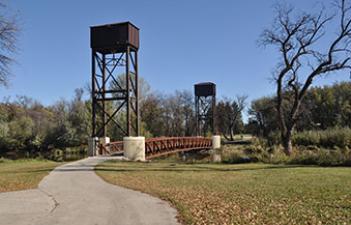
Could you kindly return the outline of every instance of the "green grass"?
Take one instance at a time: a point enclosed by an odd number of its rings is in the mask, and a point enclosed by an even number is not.
[[[39,182],[54,168],[59,165],[59,163],[43,160],[0,160],[0,192],[4,192],[22,190],[27,189],[36,188]]]
[[[351,168],[333,168],[291,166],[260,164],[225,165],[221,164],[183,164],[164,162],[141,163],[121,162],[110,161],[98,166],[96,170],[97,174],[110,183],[145,192],[169,201],[178,209],[181,221],[185,224],[351,224]]]

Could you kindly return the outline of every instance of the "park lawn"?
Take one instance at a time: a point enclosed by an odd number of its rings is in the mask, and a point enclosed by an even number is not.
[[[0,192],[4,192],[22,190],[27,189],[36,188],[39,182],[53,169],[60,164],[52,161],[42,160],[36,160],[10,160],[0,161]]]
[[[164,162],[138,163],[108,161],[96,167],[96,173],[109,183],[148,193],[166,200],[178,209],[180,220],[185,224],[329,224],[351,224],[351,168],[328,168],[258,164],[240,164],[236,165],[216,164],[183,164]]]

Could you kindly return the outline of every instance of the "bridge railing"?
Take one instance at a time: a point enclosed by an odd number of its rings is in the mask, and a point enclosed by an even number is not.
[[[103,155],[109,155],[114,154],[123,153],[123,141],[118,141],[116,142],[111,142],[107,144],[103,145],[100,145],[101,153]]]
[[[165,138],[150,138],[145,141],[145,150],[146,158],[150,159],[159,156],[177,152],[193,150],[208,149],[212,147],[212,141],[210,138],[198,137],[169,137]]]
[[[212,147],[212,138],[196,137],[159,137],[157,138],[150,138],[145,140],[145,154],[147,159],[178,152],[194,150],[209,149]],[[101,145],[101,154],[105,155],[109,155],[123,152],[123,144],[122,140],[117,142],[112,142],[105,145]]]

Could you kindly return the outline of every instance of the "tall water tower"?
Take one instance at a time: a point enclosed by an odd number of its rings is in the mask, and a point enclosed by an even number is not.
[[[92,91],[92,137],[106,137],[106,128],[109,123],[113,123],[121,134],[125,136],[139,136],[140,132],[139,105],[138,98],[139,94],[138,79],[138,60],[139,38],[139,28],[129,22],[117,23],[90,27],[92,58],[92,75],[91,79]],[[113,110],[108,110],[106,106],[107,103],[113,106]],[[125,115],[125,119],[119,119],[121,115]]]
[[[215,125],[216,91],[216,85],[210,81],[205,83],[199,83],[194,85],[195,95],[195,108],[197,129],[197,135],[200,136],[200,135],[205,136],[211,131],[212,135],[216,133]]]

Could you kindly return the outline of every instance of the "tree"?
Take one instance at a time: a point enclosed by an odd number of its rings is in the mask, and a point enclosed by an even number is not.
[[[276,130],[276,121],[275,117],[276,115],[276,111],[274,105],[274,98],[264,97],[259,99],[258,99],[251,102],[251,106],[248,112],[250,116],[249,121],[250,124],[254,124],[256,125],[255,134],[262,137],[268,137],[269,133]]]
[[[301,103],[300,110],[300,116],[296,125],[295,131],[318,130],[324,130],[336,127],[351,127],[351,82],[340,82],[332,85],[328,85],[320,87],[313,87],[308,90],[304,99]],[[276,97],[272,96],[273,97],[263,97],[252,101],[249,111],[249,123],[247,127],[250,133],[267,138],[277,131],[279,131],[279,125],[277,119],[277,111],[275,105],[276,101]]]
[[[278,4],[276,7],[276,17],[272,27],[263,31],[260,39],[263,46],[271,45],[277,47],[280,54],[281,58],[274,73],[274,79],[276,86],[276,105],[282,142],[285,153],[289,156],[292,152],[292,135],[300,114],[300,106],[308,90],[316,78],[326,75],[339,70],[350,69],[351,51],[348,49],[351,42],[351,11],[350,2],[345,0],[339,0],[334,2],[338,12],[337,16],[326,16],[325,9],[321,9],[318,14],[307,13],[293,14],[295,10],[291,7]],[[336,35],[332,40],[329,45],[321,47],[321,40],[326,37],[326,33],[333,33],[327,29],[327,24],[337,19],[338,27],[336,31]]]
[[[246,103],[247,96],[238,96],[233,100],[229,99],[225,99],[219,102],[216,109],[217,111],[217,123],[219,131],[220,131],[227,140],[234,141],[234,137],[235,133],[238,133],[241,127],[242,129],[243,125],[242,116],[242,111],[244,110]]]
[[[162,99],[160,95],[154,94],[149,94],[142,103],[140,112],[141,116],[141,121],[145,122],[145,127],[147,131],[149,131],[152,135],[153,136],[162,136],[164,133],[164,122],[162,116],[164,112],[164,110],[162,107]]]
[[[163,117],[164,135],[169,136],[192,136],[195,132],[196,121],[194,115],[193,107],[194,103],[193,100],[194,98],[191,92],[187,91],[176,91],[176,93],[172,95],[169,95],[163,98],[162,104],[163,112],[162,119]]]
[[[84,95],[84,90],[81,88],[77,88],[75,91],[75,96],[73,100],[69,103],[68,112],[68,118],[67,118],[71,125],[74,131],[74,138],[77,145],[84,143],[86,143],[91,132],[91,126],[90,128],[91,121],[90,119],[91,117],[85,103],[82,99],[83,93]]]
[[[54,147],[61,148],[69,147],[74,145],[74,131],[70,122],[68,119],[69,115],[69,104],[67,100],[61,99],[52,106],[50,110],[53,112],[54,116],[54,123],[52,128],[48,133],[45,138],[44,143],[46,146],[53,145]]]
[[[5,10],[6,10],[6,6],[2,3],[0,3],[0,57],[0,85],[7,85],[10,72],[9,68],[11,63],[13,62],[12,54],[16,51],[16,45],[18,30],[17,24],[15,19],[8,16]]]

